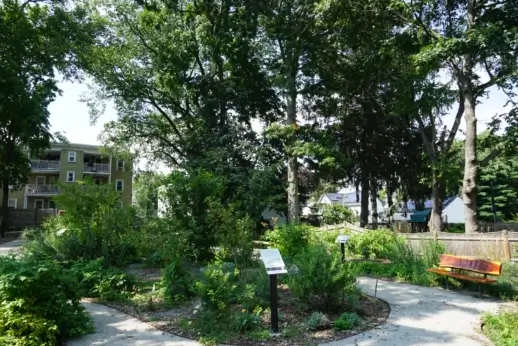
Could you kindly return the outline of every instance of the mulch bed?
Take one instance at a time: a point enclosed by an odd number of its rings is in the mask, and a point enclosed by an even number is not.
[[[361,327],[345,331],[338,331],[331,328],[318,331],[308,331],[304,324],[309,318],[312,312],[301,308],[295,301],[286,287],[279,286],[279,316],[281,316],[280,325],[281,332],[289,330],[297,332],[282,333],[278,336],[271,337],[267,340],[251,340],[245,333],[225,340],[225,344],[250,346],[281,345],[289,345],[298,346],[324,343],[350,337],[362,332],[376,327],[385,322],[391,312],[389,304],[380,299],[365,295],[361,295],[359,314],[363,322]],[[140,311],[131,305],[110,302],[105,304],[135,317],[150,324],[157,329],[197,341],[201,337],[193,330],[187,330],[181,327],[183,321],[192,319],[199,302],[192,301],[182,306],[167,310],[149,311]],[[269,314],[265,314],[262,319],[263,328],[267,330],[270,326]],[[329,320],[334,321],[345,311],[341,311],[334,314],[327,314]]]
[[[16,240],[20,238],[21,234],[20,232],[15,232],[17,233],[6,233],[4,238],[1,238],[0,236],[0,244],[5,243]]]

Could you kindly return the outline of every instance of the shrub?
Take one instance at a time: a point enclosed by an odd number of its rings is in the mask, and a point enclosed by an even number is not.
[[[322,216],[322,220],[324,224],[329,225],[333,225],[343,223],[344,221],[351,222],[353,219],[353,212],[348,207],[338,204],[324,204],[319,206]]]
[[[119,300],[125,298],[132,293],[137,285],[137,281],[135,277],[126,273],[119,269],[115,268],[104,268],[102,258],[95,260],[84,260],[73,262],[70,266],[71,273],[75,275],[79,283],[78,287],[81,296],[90,297],[98,297],[106,301]]]
[[[361,325],[361,320],[357,313],[353,312],[344,312],[334,323],[334,328],[338,330],[346,330],[351,329],[360,325]]]
[[[219,254],[224,260],[233,262],[236,266],[240,267],[250,263],[252,258],[253,250],[253,243],[254,223],[250,217],[240,211],[240,203],[234,203],[223,207],[220,201],[209,199],[208,201],[210,210],[212,227],[215,234],[217,242],[221,249]]]
[[[169,262],[162,271],[162,281],[161,279],[162,294],[165,299],[172,302],[185,300],[193,295],[195,287],[192,273],[187,263],[178,258],[176,258]]]
[[[263,276],[258,276],[254,281],[248,281],[250,276],[241,275],[240,270],[233,264],[218,259],[206,268],[203,273],[202,279],[196,283],[197,292],[202,300],[202,307],[206,310],[210,311],[221,318],[230,314],[233,310],[253,312],[258,309],[262,309],[265,305],[264,294],[265,296],[264,287],[267,287],[267,282],[261,282],[266,278]],[[257,292],[257,287],[262,288]],[[257,282],[260,285],[256,286]]]
[[[400,240],[394,232],[390,230],[380,229],[375,230],[370,230],[365,232],[353,234],[348,240],[346,246],[349,253],[356,256],[361,256],[366,259],[369,258],[390,258],[393,253],[394,248]]]
[[[37,260],[30,258],[25,258],[18,260],[12,257],[0,258],[0,333],[4,338],[3,342],[10,340],[8,344],[33,346],[40,345],[55,345],[68,338],[83,335],[93,330],[93,325],[89,317],[80,303],[79,284],[75,276],[70,270],[64,269],[55,261]]]
[[[308,330],[313,331],[325,329],[330,328],[332,325],[331,321],[328,319],[326,315],[321,312],[313,312],[307,322],[307,326]]]
[[[136,232],[136,222],[134,209],[130,207],[120,208],[120,194],[110,185],[96,185],[89,180],[84,182],[63,185],[61,193],[55,198],[60,208],[67,210],[64,215],[48,218],[43,225],[43,231],[38,235],[31,233],[32,240],[26,244],[24,250],[26,254],[40,258],[53,259],[62,261],[86,259],[96,259],[102,257],[105,265],[124,265],[133,259],[137,253],[131,241],[131,234]]]
[[[280,252],[284,257],[289,258],[294,256],[298,253],[306,248],[310,242],[312,231],[311,227],[306,225],[290,225],[279,226],[272,230],[267,231],[265,235],[265,240],[271,242],[274,247],[278,248]]]
[[[315,310],[326,312],[332,311],[339,306],[339,302],[343,294],[353,289],[356,279],[350,270],[347,264],[342,263],[339,255],[337,251],[330,252],[324,244],[315,244],[303,249],[301,253],[294,257],[293,263],[299,270],[295,273],[289,274],[288,280],[290,289],[298,300]]]
[[[495,345],[508,346],[513,346],[518,345],[518,310],[513,311],[501,311],[495,314],[486,314],[482,316],[482,321],[485,327],[483,328],[484,332]]]

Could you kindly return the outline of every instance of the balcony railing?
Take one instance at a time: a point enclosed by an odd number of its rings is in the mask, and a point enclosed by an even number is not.
[[[110,173],[110,164],[106,163],[97,163],[89,164],[85,163],[84,170],[84,172],[91,173]]]
[[[42,170],[49,171],[59,171],[60,167],[60,162],[58,161],[44,160],[31,160],[31,167],[33,170],[37,170],[44,171]]]
[[[57,185],[40,185],[28,184],[26,187],[26,195],[54,195],[59,193]]]

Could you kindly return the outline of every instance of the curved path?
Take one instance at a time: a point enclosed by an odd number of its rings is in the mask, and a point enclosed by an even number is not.
[[[321,346],[344,346],[348,345],[371,346],[377,345],[386,346],[442,345],[465,346],[490,345],[490,343],[478,333],[480,329],[480,316],[484,311],[493,312],[502,307],[509,307],[513,304],[488,298],[480,299],[470,294],[379,280],[376,296],[390,303],[391,313],[386,323],[374,329],[346,339],[325,344]],[[69,342],[69,346],[109,345],[118,346],[199,346],[199,343],[156,330],[145,323],[111,308],[97,304],[84,302],[86,309],[91,313],[97,332]],[[375,279],[361,277],[359,285],[363,292],[374,296]],[[0,255],[16,250],[20,243],[12,243],[0,244]]]
[[[447,291],[439,288],[423,287],[400,283],[378,280],[377,297],[383,299],[389,303],[391,308],[391,313],[386,323],[376,328],[352,337],[342,340],[323,344],[327,346],[341,346],[352,345],[371,346],[378,345],[389,346],[440,345],[459,346],[492,345],[487,339],[480,335],[480,317],[483,312],[494,312],[503,307],[510,307],[513,303],[507,303],[489,298],[479,299],[468,293]],[[368,278],[360,278],[360,286],[363,292],[373,296],[376,279]]]

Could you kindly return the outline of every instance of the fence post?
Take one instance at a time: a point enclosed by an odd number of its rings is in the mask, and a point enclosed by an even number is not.
[[[509,240],[508,231],[506,230],[505,229],[502,233],[503,247],[505,259],[508,262],[510,262],[511,258],[511,252]]]

